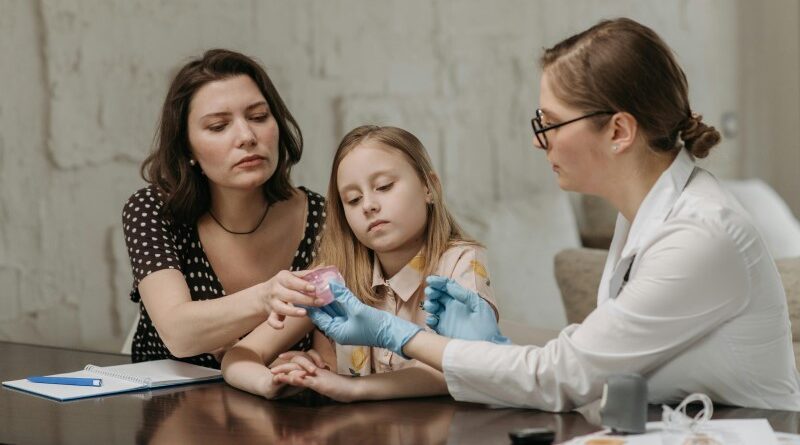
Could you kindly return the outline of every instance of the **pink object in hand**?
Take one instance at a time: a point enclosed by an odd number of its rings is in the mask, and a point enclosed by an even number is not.
[[[324,301],[324,305],[330,304],[335,299],[330,289],[329,284],[330,281],[336,281],[344,285],[344,280],[338,269],[334,266],[328,266],[313,271],[301,277],[315,286],[316,290],[316,296]]]

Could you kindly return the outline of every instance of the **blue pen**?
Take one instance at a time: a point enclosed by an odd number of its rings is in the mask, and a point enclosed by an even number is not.
[[[27,380],[31,382],[38,383],[81,386],[93,386],[97,387],[102,386],[102,379],[94,378],[57,377],[36,376],[32,377],[28,377]]]

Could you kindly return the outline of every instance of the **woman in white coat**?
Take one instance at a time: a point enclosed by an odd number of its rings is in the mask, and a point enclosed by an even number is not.
[[[499,332],[493,312],[478,296],[451,281],[436,277],[428,278],[426,309],[432,314],[428,322],[439,335],[361,304],[346,288],[336,286],[338,313],[309,310],[312,321],[337,342],[384,346],[443,370],[451,394],[458,400],[562,411],[599,399],[605,379],[611,374],[635,372],[647,377],[651,402],[675,402],[693,392],[706,392],[715,402],[758,408],[800,410],[800,380],[795,366],[786,299],[774,261],[744,210],[723,189],[712,175],[694,163],[720,141],[718,132],[690,110],[686,78],[669,48],[652,30],[627,18],[603,22],[544,51],[539,108],[533,120],[535,146],[544,150],[562,189],[601,196],[620,210],[616,228],[598,293],[597,307],[581,325],[570,325],[544,347],[508,345]]]

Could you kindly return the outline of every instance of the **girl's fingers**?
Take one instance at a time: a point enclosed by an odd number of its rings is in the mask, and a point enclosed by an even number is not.
[[[273,375],[287,374],[294,371],[301,371],[305,372],[305,370],[299,365],[295,363],[286,363],[271,367],[269,370]]]
[[[316,373],[317,367],[309,357],[305,355],[298,355],[292,359],[292,362],[297,364],[303,369],[310,374]]]
[[[317,367],[325,369],[329,369],[328,365],[327,365],[318,352],[312,349],[312,350],[307,351],[309,356],[310,356],[314,363]]]
[[[278,358],[282,360],[288,361],[292,361],[296,357],[304,357],[311,362],[318,368],[329,369],[329,367],[321,356],[317,351],[312,349],[305,352],[301,351],[289,351],[279,354]]]
[[[289,379],[287,374],[278,374],[273,376],[273,383],[274,385],[283,386],[289,384]]]
[[[286,375],[288,380],[288,383],[294,386],[305,386],[305,381],[306,373],[303,371],[292,371]]]

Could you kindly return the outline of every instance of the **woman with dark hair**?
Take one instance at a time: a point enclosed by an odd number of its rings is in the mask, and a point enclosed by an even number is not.
[[[598,292],[597,307],[581,324],[570,325],[544,347],[505,345],[491,307],[475,293],[443,277],[429,277],[424,308],[431,314],[427,322],[439,334],[422,331],[418,326],[362,304],[347,288],[331,284],[340,308],[334,317],[313,307],[309,313],[315,324],[337,343],[388,347],[443,371],[450,393],[458,400],[563,411],[600,399],[606,377],[619,373],[639,373],[647,379],[650,402],[678,402],[692,392],[702,392],[723,404],[769,409],[800,410],[800,381],[794,359],[786,298],[774,260],[745,211],[695,159],[705,157],[721,136],[689,107],[687,80],[669,48],[654,31],[627,18],[602,22],[544,51],[539,106],[533,119],[534,145],[544,151],[562,189],[601,196],[619,211],[615,233]]]
[[[132,344],[132,361],[174,358],[219,369],[221,356],[231,344],[264,322],[275,328],[285,328],[280,337],[283,349],[308,347],[309,322],[303,317],[283,321],[286,315],[303,316],[306,311],[293,305],[318,305],[312,286],[291,271],[304,270],[314,257],[315,239],[324,222],[324,199],[314,192],[291,185],[290,170],[300,160],[303,145],[300,129],[263,68],[251,58],[230,50],[211,50],[181,68],[173,80],[164,101],[154,149],[142,164],[142,176],[150,185],[133,194],[123,208],[122,223],[134,277],[131,299],[140,304],[140,319]]]

